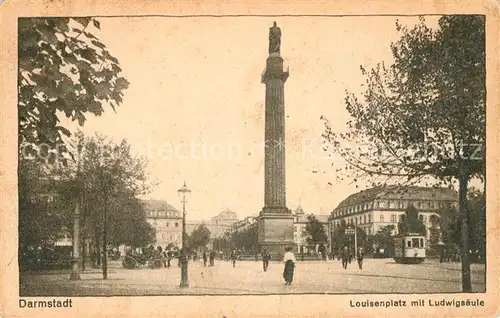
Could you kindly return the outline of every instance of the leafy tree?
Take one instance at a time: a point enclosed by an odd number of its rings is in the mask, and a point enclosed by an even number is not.
[[[476,177],[485,179],[485,24],[482,16],[458,15],[440,17],[437,30],[427,27],[423,18],[411,29],[396,23],[396,27],[402,37],[391,45],[394,62],[388,67],[381,63],[371,70],[361,69],[366,78],[365,91],[361,97],[347,91],[346,107],[352,118],[347,124],[349,132],[344,134],[335,134],[325,118],[326,129],[324,136],[346,161],[345,172],[356,180],[370,177],[375,184],[394,180],[401,183],[418,181],[428,177],[436,180],[436,184],[450,184],[457,180],[459,185],[459,210],[461,215],[462,259],[462,288],[464,292],[471,291],[468,232],[469,232],[466,198],[469,180]],[[342,148],[347,143],[364,147]]]
[[[71,220],[66,212],[68,207],[67,203],[62,195],[74,189],[62,187],[64,186],[54,178],[54,174],[50,166],[45,165],[41,165],[33,160],[29,160],[20,158],[18,170],[19,229],[19,246],[21,250],[34,250],[39,247],[52,246],[60,237],[64,229],[70,228],[71,224]]]
[[[146,162],[131,155],[129,144],[125,140],[117,144],[107,141],[101,136],[86,138],[78,132],[68,144],[72,153],[78,154],[74,161],[70,160],[65,168],[58,164],[42,164],[38,161],[20,157],[19,174],[19,230],[20,236],[19,245],[21,250],[34,249],[46,245],[52,245],[64,231],[70,232],[75,208],[78,200],[82,207],[80,211],[81,225],[81,241],[91,239],[98,256],[101,250],[106,250],[110,243],[114,245],[123,244],[141,246],[154,241],[154,229],[146,222],[145,213],[137,198],[148,191],[147,175],[145,173]],[[102,268],[106,277],[106,267]]]
[[[417,209],[412,205],[410,204],[405,211],[405,215],[402,215],[398,223],[398,234],[405,235],[411,233],[417,233],[420,235],[426,235],[426,228],[422,221],[419,217]]]
[[[229,240],[231,247],[244,250],[245,251],[251,251],[255,252],[257,248],[258,238],[258,232],[257,223],[254,223],[246,228],[239,230],[233,231],[230,235],[230,240]]]
[[[357,243],[358,247],[365,247],[365,252],[371,251],[371,248],[368,243],[369,243],[369,238],[366,233],[362,228],[358,227],[353,224],[346,224],[345,220],[341,220],[340,226],[336,228],[333,232],[333,245],[335,250],[341,249],[345,246],[349,246],[354,249],[354,235],[347,232],[348,229],[352,231],[355,227],[356,231],[356,235]]]
[[[446,205],[438,210],[438,216],[431,216],[430,219],[431,226],[430,229],[430,245],[436,245],[441,241],[444,245],[459,244],[460,242],[460,230],[459,215],[458,215],[455,207],[451,205]]]
[[[155,241],[155,230],[146,220],[146,215],[142,203],[136,198],[132,196],[121,198],[119,202],[115,202],[111,207],[117,213],[111,213],[109,220],[110,227],[109,230],[110,243],[114,246],[118,246],[122,244],[133,247],[141,247],[149,245]]]
[[[376,246],[380,248],[384,248],[385,250],[384,255],[389,256],[393,254],[394,244],[393,239],[393,235],[395,228],[395,226],[391,224],[392,225],[387,225],[380,228],[377,231],[372,237],[371,239]]]
[[[469,232],[470,250],[474,253],[476,258],[480,257],[483,262],[486,257],[486,201],[485,197],[484,192],[474,191],[470,191],[468,201],[469,219],[468,221],[471,226],[471,231]]]
[[[101,27],[99,21],[93,18],[20,18],[18,22],[19,47],[18,51],[19,67],[19,102],[18,106],[19,126],[19,140],[20,150],[23,155],[39,155],[46,157],[50,151],[59,156],[66,151],[63,136],[69,137],[72,133],[60,123],[59,116],[64,116],[83,125],[87,114],[100,115],[104,112],[104,105],[109,105],[114,109],[122,102],[123,92],[129,85],[128,81],[120,75],[121,71],[118,60],[112,56],[105,45],[95,35]]]
[[[386,245],[392,243],[392,238],[395,227],[395,226],[391,224],[392,225],[387,225],[382,227],[375,233],[374,238],[374,242],[379,245],[385,244]]]
[[[315,246],[316,244],[325,243],[328,241],[328,238],[323,225],[314,215],[309,215],[307,218],[308,221],[305,228],[306,232],[308,235],[307,240],[306,238],[307,243],[311,246]]]
[[[210,239],[210,230],[204,225],[206,224],[201,224],[193,231],[191,235],[188,236],[187,241],[187,245],[189,249],[194,250],[201,247],[204,247],[209,243]]]
[[[102,251],[107,250],[108,243],[114,242],[121,242],[131,239],[123,236],[122,232],[133,229],[145,231],[137,234],[141,237],[134,245],[143,245],[139,243],[151,237],[151,230],[149,226],[142,222],[131,228],[131,222],[139,220],[145,220],[145,214],[136,198],[148,191],[147,176],[145,172],[146,162],[133,156],[130,151],[130,145],[124,140],[117,144],[107,141],[105,137],[97,135],[93,137],[84,138],[84,149],[80,164],[81,166],[77,180],[83,187],[82,191],[87,205],[82,216],[95,239],[95,243],[102,246]],[[103,278],[107,278],[106,258],[103,265]],[[126,203],[133,204],[126,209]]]
[[[345,233],[345,231],[347,227],[345,220],[341,220],[340,222],[340,226],[336,228],[333,232],[333,238],[334,244],[333,242],[335,249],[343,248],[342,247],[347,244],[348,244],[348,238]]]
[[[213,249],[216,250],[229,250],[231,247],[231,235],[230,237],[229,233],[225,233],[223,237],[220,237],[214,238],[213,243]]]

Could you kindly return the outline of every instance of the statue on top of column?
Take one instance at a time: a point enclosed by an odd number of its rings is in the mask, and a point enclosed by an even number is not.
[[[274,21],[273,25],[270,29],[269,34],[269,54],[274,53],[280,53],[281,34],[281,30],[280,29],[277,25],[276,21]]]

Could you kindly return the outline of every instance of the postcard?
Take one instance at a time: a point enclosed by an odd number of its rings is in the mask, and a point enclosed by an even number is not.
[[[0,6],[2,16],[1,155],[2,317],[307,317],[410,316],[491,317],[499,314],[499,262],[495,245],[499,232],[498,179],[498,4],[493,2],[423,1],[260,2],[62,1],[3,1]]]

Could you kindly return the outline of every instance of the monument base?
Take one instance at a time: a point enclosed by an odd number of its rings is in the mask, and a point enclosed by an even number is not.
[[[294,218],[289,209],[285,207],[265,207],[261,212],[258,221],[258,244],[261,252],[265,249],[271,254],[272,260],[282,260],[286,247],[293,247],[295,243],[293,235],[294,229]]]

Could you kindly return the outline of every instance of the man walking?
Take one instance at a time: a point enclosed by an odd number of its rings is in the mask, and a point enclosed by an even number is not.
[[[364,257],[364,253],[363,248],[359,248],[357,252],[357,260],[359,268],[360,269],[362,269],[363,261]]]
[[[206,251],[204,251],[202,256],[203,258],[203,262],[205,268],[207,264],[207,255]]]
[[[212,250],[209,255],[209,262],[210,260],[209,265],[210,267],[214,266],[215,255],[215,251]]]
[[[231,252],[230,257],[232,261],[233,269],[235,266],[238,255],[236,249],[233,249]]]
[[[269,265],[269,260],[271,259],[271,255],[270,254],[267,250],[268,249],[264,249],[262,253],[263,268],[264,272],[266,272]]]
[[[350,253],[351,254],[347,246],[344,246],[344,250],[343,248],[341,255],[342,259],[342,265],[344,269],[347,269],[347,265],[349,261],[350,257]]]

